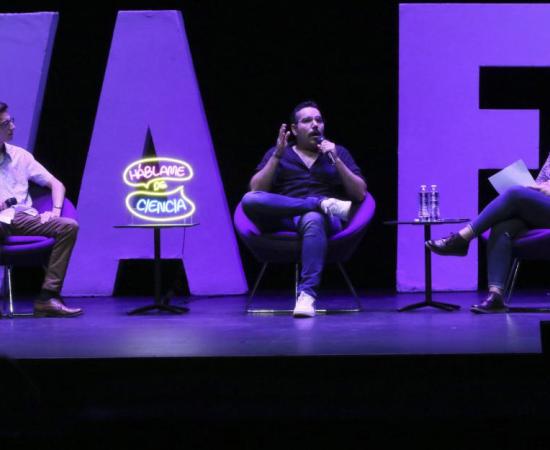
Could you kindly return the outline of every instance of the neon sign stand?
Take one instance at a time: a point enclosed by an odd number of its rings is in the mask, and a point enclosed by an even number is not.
[[[180,221],[189,218],[195,213],[196,209],[194,202],[185,195],[183,183],[192,179],[194,175],[193,169],[187,162],[173,158],[159,157],[139,159],[127,166],[123,173],[124,184],[137,189],[126,196],[125,203],[128,210],[132,215],[146,221],[157,223],[168,223]]]

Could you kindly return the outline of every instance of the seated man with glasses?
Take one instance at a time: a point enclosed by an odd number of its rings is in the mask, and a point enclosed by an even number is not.
[[[62,183],[46,170],[28,151],[7,143],[13,139],[15,128],[15,122],[8,112],[8,105],[0,101],[0,238],[12,235],[38,235],[51,237],[55,239],[39,298],[34,303],[34,315],[38,317],[74,317],[82,314],[82,308],[67,308],[60,295],[70,256],[77,238],[78,224],[74,219],[60,217],[65,195],[65,189]],[[40,213],[32,207],[32,200],[29,194],[29,181],[51,189],[53,206],[51,211]]]

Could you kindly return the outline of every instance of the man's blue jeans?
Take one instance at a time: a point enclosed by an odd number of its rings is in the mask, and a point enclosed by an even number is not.
[[[492,227],[487,249],[488,279],[489,286],[504,287],[512,261],[512,241],[521,232],[531,228],[550,228],[550,197],[536,190],[524,187],[512,187],[490,203],[471,224],[474,235],[478,236],[488,229]]]
[[[304,292],[316,298],[325,259],[328,236],[342,229],[342,224],[338,218],[325,215],[320,209],[319,204],[322,198],[317,197],[297,198],[260,191],[254,191],[246,193],[242,200],[242,206],[245,213],[256,225],[263,232],[270,232],[286,230],[297,231],[302,239],[301,263],[302,267],[300,280],[298,286],[298,292]]]

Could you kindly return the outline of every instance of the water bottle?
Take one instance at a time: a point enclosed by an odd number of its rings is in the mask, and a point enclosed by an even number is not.
[[[429,220],[429,194],[426,185],[421,185],[419,193],[419,200],[418,219],[421,221],[425,221]]]
[[[436,221],[440,219],[439,195],[439,193],[437,185],[432,185],[429,194],[429,219],[432,221]]]

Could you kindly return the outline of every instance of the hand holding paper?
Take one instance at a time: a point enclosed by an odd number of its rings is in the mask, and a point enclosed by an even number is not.
[[[546,182],[536,185],[528,186],[531,187],[533,189],[543,193],[544,194],[548,196],[550,196],[550,182],[546,181],[548,182]]]

